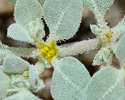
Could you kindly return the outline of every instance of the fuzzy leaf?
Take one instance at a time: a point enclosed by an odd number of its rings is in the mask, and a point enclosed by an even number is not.
[[[3,69],[6,73],[21,73],[28,69],[30,65],[28,62],[16,56],[12,55],[7,55],[4,60],[3,65],[4,66]]]
[[[13,4],[15,4],[17,0],[7,0]],[[38,1],[42,4],[43,4],[45,0],[36,0]]]
[[[83,0],[83,5],[87,7],[96,14],[98,13],[96,12],[102,13],[100,14],[104,16],[106,12],[112,4],[113,4],[114,0]]]
[[[9,98],[2,99],[5,100],[40,100],[40,99],[27,90],[24,90],[18,93],[8,97]]]
[[[15,7],[15,11],[14,16],[15,14],[15,20],[18,24],[25,25],[29,23],[31,21],[35,20],[37,18],[42,18],[42,8],[40,4],[37,0],[17,0]]]
[[[0,68],[0,100],[2,100],[3,98],[7,97],[7,91],[6,91],[10,87],[10,82],[11,80],[10,80],[10,77],[6,74],[3,72],[3,70]],[[1,67],[1,66],[0,66]]]
[[[10,51],[8,46],[4,45],[0,42],[0,61],[2,61],[4,57],[8,54],[13,54],[12,51]]]
[[[29,79],[31,86],[33,90],[37,88],[36,85],[37,87],[36,83],[37,85],[37,80],[39,76],[39,74],[35,67],[31,65],[29,69]]]
[[[107,23],[105,21],[104,16],[106,12],[112,4],[113,4],[114,0],[83,0],[83,5],[87,7],[95,14],[97,21],[98,26],[102,28],[108,28]]]
[[[34,41],[30,36],[29,34],[21,25],[17,24],[11,24],[13,25],[9,26],[8,30],[7,34],[8,32],[7,36],[15,40],[23,42],[33,43]]]
[[[115,53],[117,58],[122,61],[125,61],[125,33],[119,40],[116,47]]]
[[[113,33],[114,32],[116,40],[118,38],[125,33],[125,15],[124,17],[116,26],[112,28]]]
[[[86,87],[84,95],[84,100],[124,100],[125,98],[124,84],[123,73],[122,75],[121,71],[111,67],[106,67],[104,68],[103,68],[94,75]]]
[[[82,15],[82,4],[81,0],[45,0],[44,5],[44,17],[47,24],[49,28],[50,32],[50,34],[49,39],[52,40],[56,40],[54,41],[68,39],[75,35],[75,34],[77,31],[79,27],[81,21]]]
[[[72,57],[65,57],[58,61],[57,62],[54,66],[54,72],[52,80],[51,91],[51,93],[54,99],[57,100],[83,100],[83,93],[86,86],[90,79],[90,76],[84,65],[82,64],[76,59]]]

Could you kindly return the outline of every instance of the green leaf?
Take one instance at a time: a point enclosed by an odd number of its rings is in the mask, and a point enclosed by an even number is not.
[[[50,32],[50,34],[49,39],[52,40],[62,40],[72,38],[70,37],[74,36],[78,29],[81,21],[82,15],[82,4],[81,0],[45,0],[44,5],[44,17],[47,24],[49,28]]]
[[[124,17],[116,26],[112,28],[112,30],[114,34],[116,39],[117,39],[122,35],[125,33],[125,15]]]
[[[123,73],[121,71],[111,67],[104,67],[106,68],[102,68],[101,70],[94,74],[94,75],[86,87],[84,95],[84,100],[123,100],[125,99],[124,82]]]
[[[26,61],[16,56],[12,55],[8,55],[4,58],[3,67],[4,65],[3,70],[7,73],[22,73],[29,68],[30,64]]]
[[[105,15],[106,12],[112,4],[113,4],[114,0],[83,0],[83,5],[87,7],[96,14],[96,12],[98,12],[102,14],[103,15]]]
[[[13,4],[15,4],[17,0],[7,0]],[[38,1],[42,4],[43,4],[45,0],[36,0]]]
[[[10,88],[10,81],[11,81],[10,77],[6,73],[3,72],[3,70],[0,68],[0,100],[2,100],[3,98],[7,97],[7,91],[6,91],[8,88]],[[1,66],[0,66],[1,67]]]
[[[81,63],[76,59],[72,57],[66,57],[61,59],[60,60],[56,62],[58,63],[53,63],[55,64],[54,67],[54,72],[52,80],[51,91],[51,93],[54,99],[57,100],[83,100],[83,96],[84,90],[86,86],[90,79],[90,76],[84,65]]]
[[[113,4],[114,0],[83,0],[83,5],[87,7],[95,14],[97,21],[98,25],[102,28],[106,28],[107,27],[107,23],[105,21],[104,16],[106,12],[112,4]]]
[[[9,98],[2,99],[5,100],[41,100],[39,98],[34,95],[29,91],[28,90],[24,90],[18,93],[8,97]]]
[[[39,74],[35,67],[31,65],[29,69],[29,81],[31,85],[31,87],[34,91],[37,87],[37,79],[39,76]]]
[[[31,38],[29,33],[27,33],[29,32],[25,30],[21,25],[17,24],[13,24],[9,26],[8,30],[7,34],[8,32],[7,36],[15,40],[23,42],[34,43],[34,40]]]
[[[45,86],[43,82],[39,77],[40,74],[39,73],[35,67],[36,66],[31,65],[29,69],[29,81],[31,86],[31,90],[35,93],[37,92],[41,92],[42,90]]]
[[[8,46],[4,45],[0,42],[0,61],[2,61],[4,57],[8,54],[13,54],[12,51],[10,51]]]
[[[15,11],[14,16],[15,14],[15,20],[18,24],[25,25],[29,23],[31,21],[35,20],[37,18],[42,18],[42,8],[40,4],[37,0],[17,0],[15,7]]]
[[[125,33],[119,40],[116,46],[116,48],[115,53],[117,58],[122,61],[125,61]]]

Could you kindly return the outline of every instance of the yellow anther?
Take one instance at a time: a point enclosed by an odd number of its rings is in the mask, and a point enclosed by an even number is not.
[[[44,47],[45,50],[49,50],[49,47]]]
[[[39,43],[39,45],[41,48],[41,56],[42,56],[47,59],[48,62],[50,62],[53,57],[58,53],[58,49],[56,49],[56,44],[54,40],[53,41],[48,43],[48,45],[47,45],[43,43]]]
[[[48,52],[47,57],[49,58],[51,56]]]
[[[44,53],[47,52],[43,49],[40,50]]]
[[[53,54],[55,53],[53,49],[52,49],[48,51],[48,53]]]

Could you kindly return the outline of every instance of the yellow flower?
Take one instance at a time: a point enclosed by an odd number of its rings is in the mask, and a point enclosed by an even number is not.
[[[43,43],[39,43],[39,45],[41,48],[41,56],[42,56],[47,59],[48,62],[50,62],[53,57],[58,53],[58,49],[56,49],[56,44],[54,40],[53,41],[48,43],[48,45],[47,45]]]

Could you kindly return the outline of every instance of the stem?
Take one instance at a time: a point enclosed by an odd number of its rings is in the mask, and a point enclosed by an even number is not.
[[[64,45],[57,47],[59,49],[58,56],[60,57],[71,56],[75,55],[82,54],[85,52],[87,52],[100,48],[100,42],[96,39],[89,39],[91,40],[86,40],[82,41],[69,44]]]

